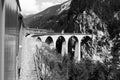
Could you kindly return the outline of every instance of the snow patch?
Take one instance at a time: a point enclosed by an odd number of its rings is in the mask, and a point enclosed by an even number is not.
[[[58,11],[58,15],[59,14],[64,11],[69,9],[70,8],[71,0],[70,0],[66,2],[62,5],[61,4],[61,8],[56,11]]]

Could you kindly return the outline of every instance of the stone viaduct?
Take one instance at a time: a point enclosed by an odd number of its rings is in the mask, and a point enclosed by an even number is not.
[[[45,42],[50,45],[51,48],[56,48],[54,49],[58,50],[58,52],[62,54],[62,56],[69,53],[70,49],[69,48],[70,44],[69,46],[70,40],[71,40],[74,45],[75,45],[73,49],[70,51],[74,51],[74,58],[78,60],[76,61],[80,61],[81,59],[81,44],[82,40],[86,37],[90,37],[88,38],[93,39],[93,36],[89,34],[85,34],[75,33],[63,33],[65,34],[59,33],[48,33],[46,34],[41,34],[37,36],[42,42]],[[61,49],[58,49],[59,48]]]

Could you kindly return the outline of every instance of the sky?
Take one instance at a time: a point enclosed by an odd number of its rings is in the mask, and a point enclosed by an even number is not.
[[[21,13],[24,15],[28,15],[37,13],[42,11],[51,6],[62,3],[68,0],[19,0],[20,2],[20,4],[22,11]]]

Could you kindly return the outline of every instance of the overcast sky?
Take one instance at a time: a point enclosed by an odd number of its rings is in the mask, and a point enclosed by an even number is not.
[[[20,3],[22,10],[22,14],[24,15],[28,15],[37,13],[44,10],[45,9],[51,6],[62,3],[68,0],[19,0],[20,2]]]

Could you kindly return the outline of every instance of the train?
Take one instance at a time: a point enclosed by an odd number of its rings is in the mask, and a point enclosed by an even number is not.
[[[19,35],[20,29],[22,25],[22,15],[20,14],[21,10],[21,9],[20,5],[19,0],[0,0],[0,80],[16,80],[16,57],[18,53],[19,45],[18,47],[19,43]]]

